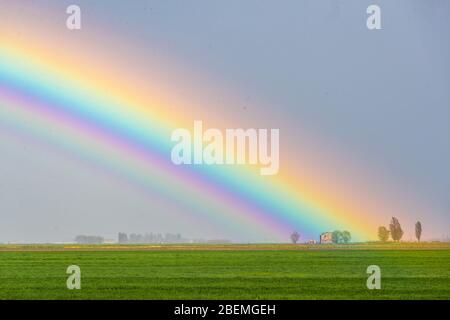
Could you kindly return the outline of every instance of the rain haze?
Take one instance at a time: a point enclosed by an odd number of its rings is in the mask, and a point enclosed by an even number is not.
[[[302,135],[307,132],[337,152],[343,159],[350,158],[360,167],[384,180],[377,188],[388,194],[391,187],[400,193],[406,208],[420,202],[420,209],[415,212],[398,212],[399,219],[406,226],[406,240],[412,239],[414,221],[422,221],[425,239],[445,239],[450,233],[450,38],[450,1],[361,1],[322,0],[318,1],[203,1],[76,1],[82,10],[83,28],[76,38],[80,42],[92,32],[103,34],[119,47],[122,40],[133,44],[145,56],[148,52],[169,57],[204,80],[208,98],[203,95],[201,79],[196,90],[183,91],[183,81],[162,79],[161,84],[170,94],[172,86],[179,100],[192,101],[192,121],[207,114],[225,127],[279,127],[281,140],[280,171],[284,163],[293,163],[302,158],[302,149],[296,142],[308,139]],[[120,179],[106,169],[84,162],[66,151],[21,131],[6,121],[0,121],[0,242],[71,242],[79,234],[100,235],[107,239],[117,239],[117,233],[179,233],[190,239],[227,239],[240,242],[284,241],[270,234],[246,233],[242,229],[222,228],[220,223],[197,216],[175,200],[165,199],[156,194],[142,190]],[[26,38],[26,31],[44,24],[56,33],[65,31],[66,8],[72,1],[0,1],[0,30],[4,22],[9,33]],[[368,30],[366,8],[374,2],[381,7],[382,30]],[[391,213],[381,212],[373,221],[375,234],[379,224],[389,224]],[[334,164],[344,170],[352,170],[350,164]],[[17,24],[17,30],[11,30],[12,20]],[[322,159],[325,170],[330,159]],[[227,99],[238,103],[222,105]],[[369,186],[372,181],[360,176]],[[310,239],[319,235],[307,234]],[[43,16],[54,17],[44,21]]]

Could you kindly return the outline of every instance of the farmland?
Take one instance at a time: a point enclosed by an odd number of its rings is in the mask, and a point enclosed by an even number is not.
[[[114,245],[6,245],[0,246],[0,299],[450,299],[450,244],[433,243],[423,244],[378,244],[331,245]],[[366,268],[370,265],[379,265],[382,273],[382,290],[368,290],[366,286]],[[68,290],[66,286],[66,268],[70,265],[78,265],[81,269],[81,290]]]

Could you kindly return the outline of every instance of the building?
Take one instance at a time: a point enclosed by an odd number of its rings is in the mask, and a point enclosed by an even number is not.
[[[332,238],[332,232],[325,232],[320,235],[320,243],[323,244],[329,244],[333,243]]]

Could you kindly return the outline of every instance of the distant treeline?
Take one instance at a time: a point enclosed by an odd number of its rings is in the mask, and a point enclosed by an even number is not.
[[[129,235],[125,233],[118,233],[118,243],[129,243],[133,244],[146,243],[180,243],[187,242],[187,240],[182,238],[181,234],[174,234],[168,233],[164,234],[155,234],[151,233],[141,234],[137,234],[133,233]]]
[[[100,244],[104,242],[104,238],[100,236],[91,236],[83,235],[79,235],[75,238],[75,242],[82,244]]]

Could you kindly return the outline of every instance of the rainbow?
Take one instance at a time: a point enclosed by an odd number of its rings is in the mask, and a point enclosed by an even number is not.
[[[355,210],[332,205],[322,200],[321,195],[308,190],[307,182],[294,181],[289,175],[281,174],[274,177],[260,176],[256,167],[247,166],[175,166],[170,159],[172,144],[170,137],[173,128],[188,127],[186,117],[166,109],[159,101],[137,96],[123,84],[77,66],[70,67],[70,63],[34,47],[9,40],[0,42],[0,124],[15,131],[25,132],[34,138],[63,150],[102,171],[116,175],[141,190],[155,194],[169,205],[181,207],[185,213],[182,218],[188,223],[192,217],[203,219],[227,229],[255,235],[267,234],[280,241],[289,241],[289,234],[294,230],[316,238],[321,232],[339,229],[346,229],[352,232],[353,240],[366,240],[372,238],[373,228],[368,219]]]

